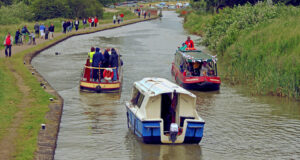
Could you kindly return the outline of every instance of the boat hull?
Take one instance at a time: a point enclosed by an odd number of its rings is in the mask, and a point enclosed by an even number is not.
[[[145,143],[150,144],[172,144],[172,142],[163,135],[161,135],[163,127],[162,127],[163,122],[160,120],[143,120],[143,121],[138,118],[128,106],[126,106],[127,112],[127,121],[128,127],[139,139]],[[204,127],[204,122],[187,122],[187,124],[184,130],[186,131],[181,135],[185,137],[184,138],[175,142],[177,144],[183,143],[192,144],[198,144],[202,140]]]
[[[184,76],[177,67],[176,67],[173,62],[172,67],[172,71],[171,69],[172,74],[174,77],[177,84],[178,84],[182,87],[189,90],[208,91],[215,91],[220,89],[221,81],[219,77],[215,76],[206,76],[188,77]]]
[[[92,82],[88,82],[81,80],[80,83],[80,89],[83,91],[98,92],[96,93],[105,92],[119,92],[121,88],[121,82],[106,83]]]

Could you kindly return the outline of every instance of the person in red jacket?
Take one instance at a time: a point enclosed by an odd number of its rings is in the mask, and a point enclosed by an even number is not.
[[[95,26],[96,28],[98,23],[98,18],[95,16],[94,20]]]
[[[92,20],[90,16],[88,19],[88,22],[91,29],[91,26]]]
[[[122,12],[120,15],[121,18],[121,22],[123,22],[124,14]]]
[[[13,39],[11,35],[10,34],[9,32],[4,41],[5,50],[5,54],[7,58],[8,56],[11,57],[11,48],[13,43]],[[9,50],[9,53],[6,51]]]
[[[191,39],[190,36],[188,36],[186,42],[185,43],[187,46],[187,48],[194,48],[194,43]]]

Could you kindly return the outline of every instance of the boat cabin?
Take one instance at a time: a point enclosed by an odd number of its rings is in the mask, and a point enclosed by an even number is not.
[[[126,104],[128,117],[128,127],[133,129],[139,137],[143,138],[144,142],[149,143],[199,143],[202,137],[204,122],[199,116],[196,110],[196,96],[190,92],[175,84],[167,80],[160,78],[145,78],[142,80],[134,83],[131,101]],[[152,133],[146,133],[148,132],[142,128],[150,129]],[[194,125],[196,128],[190,128],[189,125]],[[176,133],[174,138],[174,132]]]
[[[200,50],[184,51],[178,50],[175,54],[175,58],[174,63],[180,70],[180,71],[184,76],[189,77],[205,76],[209,76],[214,77],[212,76],[217,76],[217,60],[215,57],[205,53]]]

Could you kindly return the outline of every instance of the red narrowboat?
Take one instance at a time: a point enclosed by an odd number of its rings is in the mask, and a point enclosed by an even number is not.
[[[215,57],[205,53],[200,50],[188,50],[184,51],[180,50],[176,50],[174,61],[172,64],[172,73],[174,77],[176,82],[181,86],[186,89],[193,90],[206,91],[210,91],[219,90],[221,82],[220,78],[217,73],[217,60]]]

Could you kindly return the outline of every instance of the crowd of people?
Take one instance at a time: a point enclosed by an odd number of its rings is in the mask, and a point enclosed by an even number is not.
[[[183,75],[188,77],[193,76],[212,76],[214,75],[214,71],[210,63],[203,61],[205,62],[183,62],[186,64],[181,64],[180,69],[181,67],[181,73],[182,71]]]
[[[104,77],[104,75],[103,74],[106,69],[112,69],[113,73],[112,81],[116,81],[118,78],[119,57],[119,56],[116,50],[117,49],[112,48],[104,49],[101,51],[101,49],[97,47],[92,47],[90,52],[88,53],[89,63],[90,65],[88,66],[92,67],[90,76],[93,81],[101,81]],[[100,71],[99,69],[100,67]]]
[[[139,18],[142,16],[144,16],[144,19],[146,19],[147,15],[149,19],[151,16],[151,12],[149,11],[143,10],[139,8],[136,8],[134,11],[134,13],[138,15],[138,19]]]
[[[113,17],[113,23],[116,24],[116,23],[120,24],[122,21],[123,23],[124,15],[123,13],[119,14],[116,16],[115,14]]]

